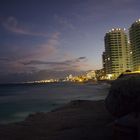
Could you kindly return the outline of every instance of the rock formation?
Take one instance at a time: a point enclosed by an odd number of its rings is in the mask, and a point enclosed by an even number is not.
[[[132,76],[127,76],[123,78],[119,78],[113,82],[108,95],[105,100],[107,110],[113,115],[116,117],[120,117],[127,114],[131,112],[135,112],[139,113],[140,111],[140,76],[130,75]]]

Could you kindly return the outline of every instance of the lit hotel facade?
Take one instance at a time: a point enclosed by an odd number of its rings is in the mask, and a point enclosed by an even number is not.
[[[131,69],[130,64],[130,44],[129,46],[127,36],[124,29],[116,28],[114,29],[113,29],[107,33],[106,34],[104,39],[105,45],[105,53],[104,51],[102,56],[103,62],[103,68],[105,72],[106,75],[113,75],[114,78],[118,76],[123,72]]]
[[[130,43],[132,55],[132,65],[133,69],[131,70],[136,71],[140,71],[140,19],[138,20],[132,24],[129,30]]]

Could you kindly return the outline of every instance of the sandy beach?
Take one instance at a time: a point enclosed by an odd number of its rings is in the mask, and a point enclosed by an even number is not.
[[[46,113],[41,112],[29,115],[25,120],[21,122],[8,124],[4,125],[0,125],[0,140],[110,140],[112,135],[112,128],[111,124],[113,120],[112,116],[109,114],[104,105],[104,100],[98,101],[77,100],[71,102],[60,108],[54,110],[50,112]]]

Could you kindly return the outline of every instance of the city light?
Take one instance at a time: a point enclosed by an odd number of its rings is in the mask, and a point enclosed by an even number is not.
[[[50,79],[44,80],[32,81],[24,82],[27,83],[47,83],[45,84],[49,83],[64,82],[78,82],[76,83],[80,82],[79,83],[91,81],[89,82],[96,82],[97,80],[95,71],[91,70],[92,71],[89,71],[82,75],[76,76],[72,76],[74,75],[70,74],[64,78],[62,79]]]

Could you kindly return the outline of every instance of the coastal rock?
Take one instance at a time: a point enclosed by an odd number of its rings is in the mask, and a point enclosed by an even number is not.
[[[114,81],[111,87],[108,95],[105,100],[106,107],[107,109],[113,116],[120,117],[127,114],[131,112],[140,112],[140,107],[139,109],[140,103],[140,76],[136,76],[132,75],[134,76],[123,77],[125,78],[120,78]]]

